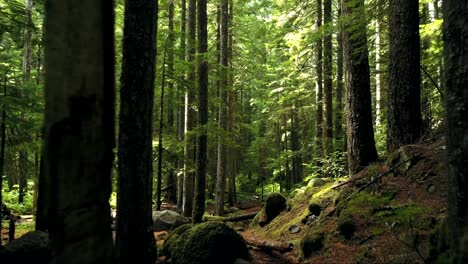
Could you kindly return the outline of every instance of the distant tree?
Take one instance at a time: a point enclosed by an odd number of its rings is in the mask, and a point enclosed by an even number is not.
[[[370,80],[366,27],[365,11],[364,0],[344,0],[342,7],[343,15],[347,17],[343,36],[344,50],[344,58],[346,74],[346,90],[347,130],[348,162],[350,174],[354,174],[368,164],[377,160],[377,153],[375,145],[371,103]]]
[[[336,139],[335,148],[338,151],[344,151],[344,144],[343,139],[344,135],[343,130],[343,92],[344,88],[343,77],[343,31],[341,25],[339,25],[339,30],[337,34],[337,43],[338,47],[337,52],[337,74],[336,97],[336,101],[335,122],[334,135]],[[340,19],[342,15],[341,5],[338,9],[338,15]]]
[[[332,98],[333,93],[332,91],[333,77],[332,56],[333,52],[332,41],[332,32],[325,32],[324,43],[323,41],[324,49],[323,74],[324,80],[325,108],[325,137],[324,154],[328,155],[333,152],[333,109]],[[324,22],[326,26],[332,24],[332,0],[324,0]]]
[[[197,142],[197,166],[195,182],[195,195],[193,211],[193,223],[201,223],[205,208],[206,184],[207,160],[207,144],[208,144],[206,126],[208,122],[208,67],[207,54],[208,50],[207,9],[207,0],[197,0],[198,16],[198,51],[201,56],[198,65],[198,123],[201,130]]]
[[[317,80],[316,85],[317,97],[316,106],[317,104],[316,121],[316,154],[321,155],[323,151],[323,67],[323,41],[321,35],[316,42],[316,68]],[[317,10],[317,15],[316,26],[320,33],[321,32],[322,22],[322,0],[316,0]]]
[[[421,116],[420,57],[419,16],[419,0],[394,0],[389,2],[389,36],[390,40],[389,51],[389,86],[388,91],[389,95],[388,102],[388,132],[387,147],[390,152],[403,145],[415,143],[421,137],[422,121]]]
[[[120,97],[118,169],[117,217],[116,252],[119,263],[133,263],[136,259],[140,263],[154,263],[156,256],[156,247],[152,229],[152,213],[153,157],[152,152],[154,87],[156,52],[157,21],[158,13],[158,1],[148,0],[126,0],[125,5],[122,63]]]
[[[111,221],[109,201],[111,190],[111,170],[113,157],[114,137],[114,44],[113,1],[99,0],[66,1],[60,0],[47,0],[45,31],[46,31],[46,82],[45,87],[46,99],[44,161],[42,181],[44,185],[39,194],[46,202],[47,228],[50,234],[52,263],[112,263],[113,244],[110,226]]]
[[[468,203],[468,168],[466,164],[468,157],[468,119],[466,115],[468,108],[468,12],[468,1],[450,0],[445,0],[443,5],[444,19],[444,34],[445,50],[444,54],[445,62],[445,74],[447,125],[447,145],[449,176],[449,210],[448,214],[449,228],[449,235],[452,253],[452,263],[468,263],[468,211],[467,207]]]

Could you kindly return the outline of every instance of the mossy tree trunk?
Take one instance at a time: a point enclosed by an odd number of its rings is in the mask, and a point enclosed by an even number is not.
[[[445,76],[447,119],[447,146],[449,173],[449,234],[451,245],[453,263],[468,263],[468,251],[467,247],[468,235],[468,168],[466,165],[468,158],[468,120],[466,115],[468,107],[468,1],[449,0],[445,0],[443,8],[444,16],[444,35],[445,49],[444,53],[445,63]]]
[[[154,263],[156,256],[156,247],[152,230],[152,207],[153,161],[152,149],[153,123],[154,88],[156,53],[156,45],[158,6],[158,2],[151,0],[126,0],[125,5],[122,65],[120,97],[119,137],[118,166],[119,170],[118,181],[118,198],[117,202],[118,212],[116,243],[116,252],[119,263],[133,263],[137,258],[142,263]]]
[[[42,182],[44,186],[39,194],[45,202],[46,227],[50,233],[52,256],[52,263],[68,263],[72,264],[95,263],[112,263],[112,255],[113,251],[109,200],[111,191],[111,172],[114,142],[114,95],[115,91],[114,78],[114,7],[112,1],[85,0],[77,1],[47,0],[46,13],[47,19],[45,24],[46,38],[46,74],[45,95],[46,99],[44,161]]]
[[[343,15],[347,16],[343,37],[344,49],[344,56],[346,75],[346,98],[347,120],[347,135],[348,157],[349,168],[350,174],[354,174],[368,164],[377,160],[377,152],[375,146],[371,102],[370,81],[366,27],[365,11],[364,0],[344,0],[342,7]]]

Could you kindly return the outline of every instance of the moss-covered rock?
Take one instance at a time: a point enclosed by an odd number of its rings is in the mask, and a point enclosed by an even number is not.
[[[320,204],[314,203],[310,203],[308,207],[309,211],[312,215],[319,216],[322,210],[322,208]]]
[[[267,199],[265,203],[264,210],[267,220],[268,223],[272,220],[277,216],[283,211],[287,209],[287,202],[286,198],[282,195],[278,193],[272,193]]]
[[[244,259],[248,259],[248,251],[245,243],[242,237],[233,230],[223,223],[219,222],[208,222],[196,225],[179,236],[171,253],[172,261],[173,263],[182,264],[195,264],[218,263],[224,263],[229,264],[234,263],[236,259],[240,258]]]
[[[192,227],[192,224],[184,224],[171,231],[169,235],[164,242],[163,248],[162,250],[164,255],[168,257],[170,257],[175,247],[179,237],[188,230]]]
[[[340,235],[341,235],[346,239],[351,239],[353,235],[356,230],[356,226],[353,219],[349,214],[343,212],[337,220],[336,224],[336,228]]]
[[[301,259],[304,259],[309,257],[316,252],[320,251],[323,247],[324,245],[324,241],[325,235],[320,232],[316,230],[312,229],[309,229],[305,236],[301,239],[300,244],[300,248],[301,250],[300,255]]]
[[[6,245],[3,251],[0,256],[1,261],[5,260],[5,263],[35,263],[40,264],[44,263],[49,263],[51,255],[49,244],[49,236],[47,233],[39,231],[31,231],[17,239],[12,241]]]

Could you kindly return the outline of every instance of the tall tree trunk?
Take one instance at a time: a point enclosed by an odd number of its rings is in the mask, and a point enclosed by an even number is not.
[[[232,30],[233,14],[233,0],[229,0],[229,19],[228,24],[229,30],[228,35],[228,43],[229,77],[229,87],[231,88],[228,94],[228,127],[229,135],[235,139],[236,134],[235,130],[236,130],[235,118],[237,102],[237,94],[234,88],[234,83],[233,62],[232,64],[233,56],[233,34]],[[233,146],[229,146],[227,161],[228,159],[228,169],[227,174],[228,180],[228,201],[231,206],[233,206],[235,202],[236,198],[236,165],[237,149]]]
[[[171,134],[177,136],[177,131],[174,130],[174,95],[175,97],[174,84],[175,79],[174,72],[174,49],[175,45],[174,28],[174,0],[169,0],[169,26],[168,38],[167,57],[167,75],[169,76],[169,80],[167,83],[167,98],[168,96],[167,105],[167,131]],[[167,190],[167,200],[172,203],[176,203],[177,199],[177,190],[176,173],[175,169],[177,166],[177,160],[174,154],[170,153],[169,159],[171,164],[167,173],[167,186],[172,185],[173,187]]]
[[[208,45],[207,14],[207,0],[197,0],[198,14],[198,53],[202,56],[199,60],[198,71],[198,118],[199,126],[201,129],[198,139],[197,154],[197,167],[195,183],[195,198],[193,212],[193,223],[201,223],[205,208],[206,182],[207,160],[207,133],[206,126],[208,122],[208,63],[207,59]]]
[[[221,51],[221,63],[220,86],[220,101],[218,125],[221,131],[227,131],[227,106],[228,84],[228,70],[229,62],[228,45],[229,31],[228,27],[229,23],[228,4],[228,0],[221,0],[221,43],[220,47]],[[215,210],[217,215],[222,215],[224,212],[224,202],[226,179],[226,164],[227,148],[221,136],[218,139],[218,150],[217,173],[216,196],[216,208]]]
[[[44,187],[39,194],[39,200],[44,200],[46,205],[44,209],[50,238],[52,264],[61,263],[79,264],[88,263],[112,263],[113,250],[109,201],[111,190],[111,172],[114,142],[114,100],[115,96],[114,63],[114,7],[112,1],[85,0],[77,1],[48,0],[46,4],[46,21],[45,25],[46,37],[46,85],[45,136],[43,178]]]
[[[301,149],[299,135],[298,130],[298,122],[297,111],[295,105],[294,105],[292,110],[291,121],[291,148],[293,155],[293,183],[295,184],[301,182],[303,178],[302,158],[302,154],[300,153]]]
[[[422,122],[421,118],[420,59],[419,15],[419,0],[392,0],[389,6],[389,30],[390,34],[389,59],[389,86],[388,119],[388,132],[387,147],[390,152],[403,145],[415,143],[420,138]]]
[[[23,53],[22,69],[23,77],[23,90],[29,85],[31,72],[32,62],[31,64],[32,56],[32,29],[33,25],[32,16],[33,0],[25,0],[26,16],[26,22],[24,34]],[[28,153],[26,149],[21,149],[19,153],[19,192],[18,203],[21,204],[24,202],[24,198],[27,187],[28,163]],[[26,113],[22,112],[21,114],[23,119],[26,119]],[[26,94],[22,91],[22,97]]]
[[[336,99],[335,124],[335,136],[336,140],[335,145],[337,151],[345,151],[344,143],[345,139],[343,139],[343,89],[344,85],[343,80],[343,30],[341,24],[339,27],[339,31],[337,35],[338,48],[337,51],[337,76]],[[338,11],[338,15],[340,19],[342,16],[342,10],[340,5]]]
[[[177,137],[179,142],[184,142],[185,120],[185,101],[184,97],[186,89],[184,85],[185,77],[185,72],[179,76],[177,94],[178,92],[178,119],[177,121],[178,125],[177,129],[178,133]],[[183,62],[186,58],[186,0],[181,0],[181,12],[180,35],[180,55],[179,60]],[[179,159],[178,162],[177,185],[177,209],[182,210],[183,200],[184,172],[183,174],[184,164],[184,159]]]
[[[344,56],[346,75],[346,86],[347,128],[348,162],[350,174],[354,174],[368,164],[377,160],[377,155],[374,136],[371,102],[370,81],[366,27],[364,0],[345,0],[342,7],[343,15],[347,16],[343,37],[344,49]]]
[[[376,46],[375,53],[375,68],[376,72],[375,77],[376,88],[375,97],[375,127],[380,126],[382,122],[382,94],[383,88],[382,90],[381,57],[381,22],[378,16],[376,20],[375,45]]]
[[[189,0],[188,13],[188,61],[191,65],[188,79],[189,87],[186,92],[185,111],[185,140],[184,153],[185,157],[184,170],[183,202],[182,213],[185,217],[192,216],[194,188],[194,183],[195,147],[195,139],[192,133],[196,124],[195,102],[196,76],[196,66],[195,62],[196,46],[196,0]]]
[[[156,256],[155,242],[152,230],[152,211],[153,157],[152,152],[154,89],[156,54],[157,19],[158,15],[158,2],[150,0],[126,0],[125,7],[122,65],[120,99],[118,166],[119,170],[118,183],[118,198],[117,202],[118,212],[116,243],[116,253],[120,263],[130,263],[138,259],[140,263],[154,263]]]
[[[468,1],[445,0],[443,5],[444,19],[444,37],[445,47],[444,51],[445,65],[445,77],[447,117],[447,146],[449,174],[449,209],[448,213],[449,233],[452,262],[457,264],[468,263],[468,212],[467,208],[468,200],[468,168],[465,163],[468,159],[468,120],[466,116],[468,105],[468,54],[467,50],[468,44]]]
[[[323,59],[322,51],[323,53],[322,40],[321,35],[316,42],[316,67],[317,81],[316,85],[317,95],[317,99],[316,106],[317,104],[316,121],[316,154],[320,156],[323,152],[323,90],[323,83],[322,85],[323,78],[322,57]],[[322,0],[317,0],[317,19],[316,23],[318,32],[322,32]]]
[[[3,198],[2,194],[3,188],[3,178],[5,159],[5,152],[6,134],[5,136],[6,128],[6,114],[5,105],[3,105],[2,108],[2,117],[0,127],[0,138],[1,142],[0,149],[0,199],[0,208],[4,207],[3,206]],[[7,85],[7,75],[5,72],[4,76],[3,91],[3,97],[6,97]],[[3,217],[3,210],[0,209],[0,222],[2,221]],[[1,245],[2,237],[2,233],[4,232],[0,232],[0,243]]]
[[[332,95],[333,87],[332,89],[333,77],[332,56],[333,52],[332,41],[332,36],[331,32],[325,32],[324,43],[324,59],[323,68],[324,82],[325,104],[325,116],[326,126],[324,130],[325,132],[325,139],[324,154],[327,155],[331,154],[333,151],[333,114]],[[324,0],[324,22],[327,26],[332,24],[332,0]]]

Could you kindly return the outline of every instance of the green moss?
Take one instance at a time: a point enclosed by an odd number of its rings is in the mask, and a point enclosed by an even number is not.
[[[358,248],[356,256],[356,263],[362,264],[367,263],[374,263],[374,259],[373,259],[371,251],[369,247],[365,246]]]
[[[339,233],[346,239],[351,239],[353,235],[356,230],[356,226],[353,218],[350,214],[346,213],[342,213],[338,218],[336,222],[336,228]]]
[[[205,213],[202,218],[204,222],[211,221],[215,221],[224,222],[225,220],[225,218],[221,216],[210,215],[210,214]]]
[[[170,256],[172,253],[176,245],[178,238],[184,233],[192,227],[192,225],[190,224],[184,224],[171,231],[164,243],[162,251],[166,256]]]
[[[316,230],[311,228],[302,239],[300,242],[300,250],[301,248],[300,256],[301,260],[309,257],[316,252],[321,250],[323,248],[324,244],[324,234]]]
[[[177,240],[175,247],[172,253],[172,262],[180,264],[194,264],[217,263],[233,263],[237,258],[248,259],[248,251],[243,238],[232,229],[220,222],[208,222],[196,225],[182,234]]]

